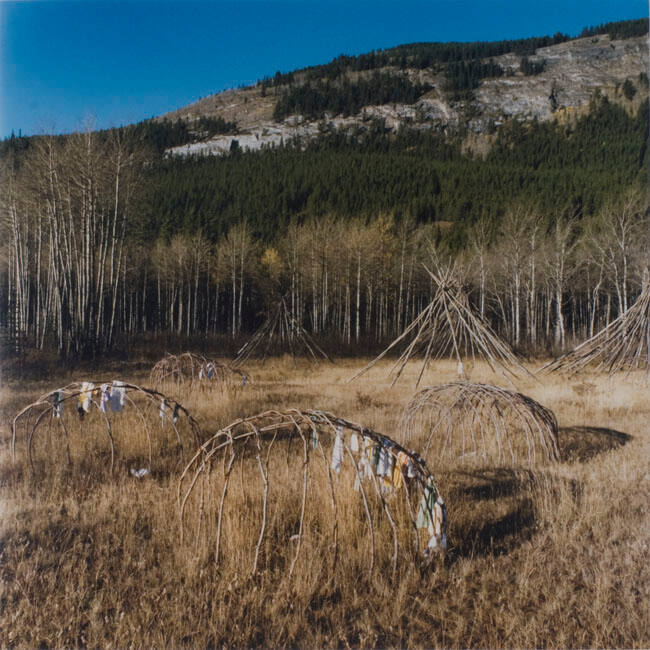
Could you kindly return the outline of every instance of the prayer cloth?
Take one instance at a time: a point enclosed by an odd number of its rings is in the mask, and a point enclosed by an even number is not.
[[[108,404],[110,400],[110,396],[108,390],[108,384],[105,383],[100,386],[100,402],[99,407],[102,412],[106,413],[107,408],[107,404]]]
[[[375,467],[377,467],[380,459],[381,446],[377,443],[373,443],[372,451],[371,464]]]
[[[377,469],[376,471],[378,476],[382,477],[386,475],[389,470],[389,454],[383,445],[380,445],[379,458],[378,457]]]
[[[404,452],[400,451],[397,456],[397,460],[396,461],[392,479],[393,484],[396,490],[398,490],[402,487],[403,483],[404,471],[408,465],[409,459],[408,455]]]
[[[79,396],[79,407],[86,413],[89,411],[92,397],[92,392],[94,388],[94,384],[91,382],[82,382],[81,389]]]
[[[446,506],[439,496],[435,505],[435,519],[432,526],[429,527],[429,532],[431,536],[425,550],[425,554],[429,554],[440,546],[445,551],[447,547],[446,528]]]
[[[55,391],[51,396],[53,407],[53,413],[55,417],[60,418],[63,413],[63,395],[62,391]]]
[[[388,461],[384,474],[385,478],[386,476],[391,482],[393,474],[395,465],[395,456],[391,453],[387,451]]]
[[[392,481],[393,486],[397,490],[401,489],[403,482],[403,475],[401,466],[398,464],[396,464],[393,472]]]
[[[427,552],[438,547],[438,543],[442,548],[446,548],[446,508],[444,502],[437,492],[433,483],[433,479],[429,478],[424,490],[417,517],[416,524],[417,528],[427,528],[431,537],[427,545]]]
[[[417,516],[416,522],[417,528],[428,528],[432,525],[434,518],[434,511],[437,498],[437,492],[431,478],[429,478],[426,486],[425,485]]]
[[[111,410],[117,413],[121,412],[125,403],[126,395],[126,389],[123,382],[119,380],[114,380],[112,383],[110,398],[110,402]]]
[[[161,426],[164,426],[165,419],[166,403],[165,399],[164,398],[161,402],[160,406],[159,413],[161,420]]]
[[[410,478],[414,478],[416,474],[415,470],[415,466],[411,459],[409,458],[407,462],[407,477]]]
[[[370,479],[373,473],[372,466],[372,461],[374,457],[374,442],[369,438],[365,436],[363,438],[363,445],[361,459],[361,464],[363,468],[363,479]]]
[[[343,435],[341,431],[337,429],[336,437],[333,450],[331,466],[332,471],[339,472],[344,459],[344,454]]]

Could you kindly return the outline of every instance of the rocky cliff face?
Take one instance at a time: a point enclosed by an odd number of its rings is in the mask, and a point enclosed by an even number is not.
[[[230,151],[234,140],[243,150],[253,150],[295,139],[317,137],[324,129],[355,128],[374,118],[383,120],[387,128],[395,130],[405,123],[414,128],[445,131],[463,128],[468,146],[478,150],[489,145],[489,136],[509,119],[532,120],[568,119],[586,110],[593,95],[599,93],[636,111],[641,102],[648,101],[648,39],[644,37],[613,41],[606,34],[572,41],[539,49],[528,58],[533,63],[544,64],[543,72],[526,77],[520,70],[520,55],[508,54],[493,58],[505,71],[505,76],[483,80],[471,100],[452,102],[443,90],[445,80],[443,71],[423,70],[393,71],[410,76],[412,81],[429,84],[433,88],[413,104],[390,104],[364,107],[358,115],[346,118],[330,115],[324,120],[309,121],[296,114],[279,123],[272,118],[277,96],[274,89],[263,90],[261,84],[246,88],[226,91],[203,99],[163,117],[191,122],[202,116],[221,117],[238,125],[238,134],[219,136],[171,149],[169,153],[182,155],[202,153],[219,155]]]

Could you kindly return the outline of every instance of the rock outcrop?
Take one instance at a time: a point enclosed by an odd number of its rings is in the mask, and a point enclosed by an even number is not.
[[[169,154],[224,154],[237,147],[248,151],[295,140],[315,138],[325,130],[357,128],[374,119],[381,120],[387,129],[394,130],[406,124],[414,128],[444,131],[463,128],[467,134],[468,146],[473,147],[485,136],[495,132],[504,122],[513,119],[522,121],[560,119],[568,119],[587,110],[591,99],[599,93],[634,110],[648,98],[648,41],[646,36],[612,41],[608,35],[599,35],[541,48],[527,58],[544,69],[538,74],[527,76],[520,71],[520,55],[508,54],[490,59],[502,67],[505,76],[483,79],[470,100],[452,102],[444,90],[445,77],[442,71],[420,70],[394,71],[420,83],[427,83],[433,88],[412,105],[392,104],[364,107],[358,115],[346,118],[330,115],[316,121],[309,121],[294,115],[279,123],[272,120],[278,89],[263,88],[261,84],[216,94],[164,116],[169,119],[182,119],[191,122],[202,116],[221,117],[238,125],[238,134],[219,136],[170,149]]]

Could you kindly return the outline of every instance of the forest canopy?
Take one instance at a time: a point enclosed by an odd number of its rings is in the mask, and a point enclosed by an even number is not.
[[[328,215],[343,219],[371,220],[379,214],[395,213],[409,216],[419,223],[441,221],[454,223],[453,239],[465,239],[467,228],[480,219],[495,223],[513,200],[538,205],[549,216],[570,207],[577,215],[594,214],[608,197],[645,178],[647,162],[648,105],[635,116],[604,98],[596,98],[589,113],[570,126],[547,122],[524,124],[514,120],[500,129],[488,155],[484,158],[462,153],[460,141],[451,141],[441,135],[404,129],[395,136],[386,133],[379,122],[368,127],[364,132],[350,135],[335,131],[309,143],[290,143],[282,147],[221,157],[167,158],[149,170],[142,210],[141,237],[148,238],[200,231],[214,242],[244,217],[256,238],[270,242],[293,221]]]

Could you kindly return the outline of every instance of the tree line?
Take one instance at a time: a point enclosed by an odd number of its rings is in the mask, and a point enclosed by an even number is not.
[[[465,129],[441,134],[412,123],[393,133],[379,120],[370,120],[353,130],[339,130],[323,119],[317,140],[296,140],[255,152],[234,151],[225,157],[167,157],[166,148],[216,133],[236,133],[237,125],[216,118],[190,124],[153,119],[124,128],[62,136],[12,137],[0,143],[0,330],[16,349],[55,347],[62,357],[94,356],[110,349],[123,338],[152,332],[240,337],[251,333],[279,297],[285,295],[304,328],[337,346],[376,346],[396,335],[431,298],[432,286],[422,264],[455,264],[476,311],[512,344],[523,349],[545,349],[587,337],[627,308],[639,291],[642,272],[648,260],[647,184],[648,102],[634,114],[631,102],[637,92],[648,93],[647,74],[622,84],[620,105],[595,95],[588,113],[564,123],[508,121],[494,130],[488,154],[477,156],[464,149]],[[378,86],[389,81],[379,74],[369,78]]]
[[[649,18],[645,18],[611,22],[595,26],[585,27],[580,34],[581,38],[605,34],[609,34],[612,39],[624,39],[642,36],[648,33],[649,23]]]
[[[3,313],[13,340],[24,346],[56,345],[62,356],[94,356],[110,348],[117,337],[173,332],[181,336],[251,335],[282,296],[305,329],[339,349],[383,344],[397,335],[429,303],[435,291],[425,267],[455,264],[456,279],[468,294],[475,311],[515,348],[534,352],[566,349],[567,345],[592,335],[629,307],[639,293],[650,246],[647,195],[639,188],[604,203],[597,213],[578,221],[570,210],[550,216],[527,204],[511,204],[497,225],[480,220],[470,232],[466,246],[454,254],[444,244],[444,225],[436,222],[419,224],[411,217],[382,214],[370,222],[323,217],[290,224],[270,245],[256,238],[244,219],[212,243],[200,231],[161,238],[149,245],[128,237],[129,222],[138,217],[131,206],[133,153],[116,142],[100,153],[85,145],[106,163],[96,167],[97,159],[75,161],[80,149],[56,153],[43,144],[36,161],[40,175],[28,197],[15,184],[10,188],[9,227],[4,243]]]
[[[559,32],[553,35],[486,42],[448,42],[442,43],[430,42],[406,44],[383,50],[376,50],[355,56],[342,54],[328,63],[285,73],[279,71],[271,78],[265,78],[260,83],[265,87],[277,87],[295,83],[298,75],[305,76],[306,81],[310,82],[327,79],[333,81],[350,72],[369,71],[387,67],[424,69],[431,68],[436,69],[447,64],[460,62],[477,61],[511,53],[524,57],[533,55],[537,49],[569,41],[575,38]],[[605,34],[609,34],[612,39],[624,39],[642,36],[648,33],[649,18],[609,22],[601,25],[585,27],[576,38],[582,38]]]
[[[336,83],[328,81],[307,82],[303,85],[291,86],[279,94],[272,117],[277,121],[281,121],[291,114],[298,114],[308,119],[322,119],[326,113],[346,116],[358,114],[363,107],[369,105],[381,105],[391,103],[413,104],[432,87],[426,84],[414,84],[405,76],[375,71],[368,79],[360,78],[354,82],[344,79]]]
[[[570,133],[562,125],[511,125],[501,132],[485,161],[464,154],[453,143],[408,132],[384,143],[378,135],[361,147],[321,140],[305,151],[287,148],[215,159],[155,161],[139,141],[116,129],[110,134],[90,132],[64,138],[42,137],[3,159],[0,324],[15,346],[56,347],[62,357],[98,355],[114,346],[117,340],[147,333],[249,336],[283,295],[305,328],[338,349],[379,346],[396,335],[430,301],[434,289],[424,266],[456,263],[456,272],[477,313],[514,346],[525,350],[561,349],[594,333],[628,308],[639,292],[644,266],[648,264],[647,153],[641,154],[641,136],[647,137],[637,120],[600,99],[589,119],[579,120]],[[194,191],[212,207],[201,214]]]
[[[335,80],[349,72],[370,71],[390,66],[400,69],[412,68],[421,70],[430,68],[436,70],[447,64],[489,58],[511,53],[522,55],[531,55],[539,48],[562,43],[573,39],[569,35],[558,33],[552,36],[533,37],[522,39],[485,42],[471,42],[419,43],[407,44],[384,50],[376,50],[356,56],[342,54],[326,64],[306,68],[298,71],[287,73],[278,72],[271,78],[262,79],[262,85],[275,87],[294,83],[298,74],[304,75],[306,80],[311,82],[324,79]],[[631,33],[625,37],[631,37],[637,34]]]

